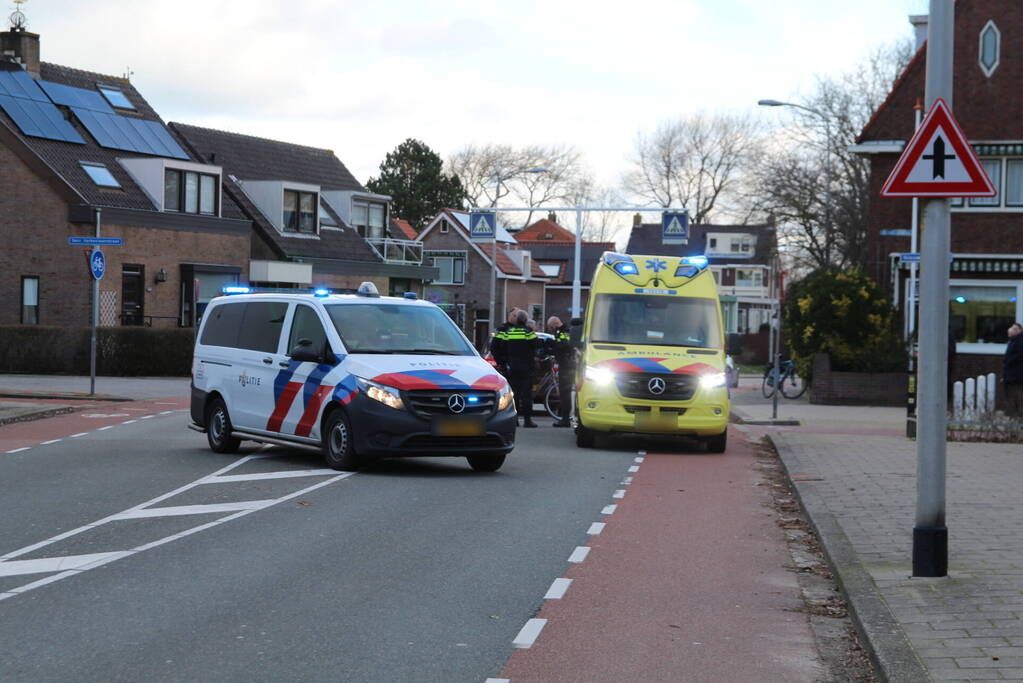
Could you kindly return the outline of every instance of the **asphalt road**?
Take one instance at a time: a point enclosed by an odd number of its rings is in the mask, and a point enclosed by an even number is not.
[[[60,417],[33,423],[35,430],[82,429],[54,443],[0,452],[0,640],[0,681],[238,680],[477,681],[496,676],[511,653],[511,642],[540,606],[553,578],[563,575],[571,552],[588,541],[587,531],[613,495],[636,454],[634,449],[578,451],[569,430],[520,430],[519,445],[498,474],[474,474],[460,458],[390,460],[351,476],[324,470],[317,455],[252,446],[233,456],[211,454],[203,436],[185,429],[186,413],[149,410],[134,418],[97,418],[84,429]],[[196,483],[219,472],[221,479]]]

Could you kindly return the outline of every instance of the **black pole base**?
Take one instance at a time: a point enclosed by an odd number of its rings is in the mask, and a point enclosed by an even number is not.
[[[948,564],[948,534],[947,527],[942,526],[938,527],[917,527],[913,529],[912,573],[913,577],[942,577],[947,576]]]

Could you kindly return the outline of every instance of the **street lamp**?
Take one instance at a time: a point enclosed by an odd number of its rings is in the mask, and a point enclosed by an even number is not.
[[[530,169],[520,170],[504,175],[499,172],[495,172],[492,177],[495,182],[495,194],[491,206],[495,211],[494,237],[492,247],[492,267],[490,289],[490,308],[489,312],[491,331],[495,330],[497,326],[496,317],[496,293],[497,269],[497,244],[498,240],[496,214],[497,204],[500,194],[501,184],[505,181],[523,174],[536,174],[550,172],[547,168],[534,167]]]

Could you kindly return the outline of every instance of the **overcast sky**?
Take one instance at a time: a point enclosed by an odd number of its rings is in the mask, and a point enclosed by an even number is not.
[[[811,88],[815,76],[847,71],[875,47],[912,35],[907,15],[927,12],[927,0],[637,0],[632,2],[432,0],[381,0],[355,3],[336,0],[29,0],[23,7],[31,30],[41,35],[42,60],[118,76],[131,69],[133,82],[164,119],[332,149],[362,183],[375,174],[385,154],[408,137],[419,138],[444,157],[468,143],[569,144],[580,149],[602,183],[617,183],[638,131],[651,128],[660,121],[698,111],[750,112],[776,121],[781,113],[754,105],[759,98],[790,99]]]

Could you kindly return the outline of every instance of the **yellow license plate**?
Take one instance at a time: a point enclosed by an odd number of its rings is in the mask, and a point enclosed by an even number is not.
[[[473,419],[465,418],[461,419],[451,418],[436,418],[432,425],[433,434],[437,436],[481,436],[485,434],[485,422],[481,419]]]

